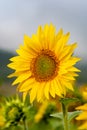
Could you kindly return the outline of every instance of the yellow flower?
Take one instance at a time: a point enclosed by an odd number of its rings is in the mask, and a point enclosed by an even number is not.
[[[80,90],[81,94],[84,100],[87,100],[87,84],[86,84],[82,86],[81,85]]]
[[[83,112],[75,119],[79,120],[84,121],[83,124],[78,128],[82,130],[87,130],[87,103],[83,105],[76,108],[78,110],[82,110]]]
[[[46,111],[48,104],[48,102],[46,101],[44,102],[43,102],[38,111],[36,115],[35,116],[35,122],[38,123],[43,117]]]
[[[12,77],[16,76],[17,78],[13,83],[13,85],[18,84],[19,82],[18,91],[23,92],[23,96],[24,100],[28,92],[29,94],[30,92],[30,101],[31,103],[36,99],[38,102],[44,99],[48,99],[49,101],[49,95],[51,95],[54,99],[57,94],[60,98],[61,97],[66,94],[66,88],[67,88],[73,91],[73,87],[71,83],[71,82],[76,79],[73,77],[77,76],[79,76],[75,73],[81,71],[73,66],[77,63],[76,62],[80,60],[81,59],[73,56],[72,57],[73,52],[77,45],[78,44],[74,43],[70,45],[67,43],[70,35],[70,33],[64,34],[62,29],[57,33],[55,32],[55,28],[52,24],[48,25],[46,24],[43,29],[40,25],[39,27],[36,34],[33,34],[31,38],[25,35],[24,38],[24,45],[20,45],[20,48],[17,50],[18,56],[16,56],[10,59],[13,62],[7,66],[15,70],[15,72],[8,77]]]

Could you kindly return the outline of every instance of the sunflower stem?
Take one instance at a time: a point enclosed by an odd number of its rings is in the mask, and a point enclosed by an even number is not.
[[[69,130],[68,127],[68,116],[67,109],[67,105],[63,103],[62,104],[63,117],[64,127],[64,130]]]
[[[28,127],[26,119],[23,121],[24,125],[24,130],[29,130]]]

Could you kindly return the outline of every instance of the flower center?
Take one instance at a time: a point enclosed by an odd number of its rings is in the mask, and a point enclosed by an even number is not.
[[[57,74],[58,66],[58,62],[57,58],[56,58],[54,53],[52,51],[46,50],[42,50],[34,60],[33,58],[33,64],[32,62],[31,68],[33,75],[37,81],[42,82],[43,81],[47,81],[53,79]]]

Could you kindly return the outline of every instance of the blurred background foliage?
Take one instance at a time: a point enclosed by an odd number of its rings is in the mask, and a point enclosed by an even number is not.
[[[8,80],[7,75],[11,73],[12,71],[11,69],[7,68],[7,64],[11,61],[8,60],[15,55],[16,55],[15,51],[19,46],[19,45],[23,43],[23,38],[24,34],[31,36],[32,34],[36,32],[38,26],[41,25],[53,23],[56,28],[57,32],[60,28],[63,28],[64,32],[65,33],[69,31],[71,35],[70,38],[69,43],[72,43],[77,42],[78,46],[75,51],[75,55],[79,57],[82,59],[77,65],[78,68],[81,69],[81,73],[79,73],[79,77],[77,79],[78,83],[81,84],[86,84],[87,82],[87,75],[86,77],[87,71],[87,50],[86,52],[87,44],[86,45],[87,38],[86,34],[87,28],[87,16],[86,18],[87,12],[87,1],[83,0],[84,1],[78,0],[72,0],[74,1],[66,0],[67,1],[61,0],[49,0],[45,1],[41,0],[40,1],[36,0],[25,0],[27,1],[21,0],[14,0],[16,1],[8,0],[10,1],[4,0],[0,0],[0,94],[3,95],[10,95],[16,93],[15,89],[17,88],[15,87],[10,87],[13,79],[9,79]]]
[[[63,122],[62,118],[63,118],[61,114],[61,105],[58,100],[58,97],[54,98],[56,99],[51,99],[50,102],[44,101],[46,102],[40,103],[34,102],[32,106],[29,102],[29,97],[28,95],[25,101],[26,102],[22,102],[22,101],[21,97],[17,96],[9,97],[0,97],[0,103],[1,101],[0,108],[0,130],[25,130],[24,127],[24,122],[22,121],[26,120],[26,125],[27,123],[28,130],[64,130],[63,127]],[[73,119],[69,127],[70,130],[77,130],[78,122],[74,119]],[[73,110],[75,110],[76,104],[73,105]],[[56,116],[52,116],[53,113]]]

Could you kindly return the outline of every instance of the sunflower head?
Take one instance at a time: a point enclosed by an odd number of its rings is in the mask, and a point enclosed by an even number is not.
[[[0,117],[2,117],[1,120],[3,118],[4,121],[1,123],[3,123],[3,127],[9,127],[15,125],[17,125],[21,122],[27,117],[26,114],[29,109],[30,108],[26,106],[25,103],[20,100],[18,96],[14,98],[9,98],[5,99],[5,102],[1,104],[1,106],[2,112]]]
[[[38,56],[34,59],[32,60],[31,69],[32,73],[36,80],[36,81],[41,82],[45,82],[51,80],[55,77],[56,77],[57,73],[58,65],[57,66],[58,62],[53,52],[51,51],[45,50],[41,50],[40,54],[38,54]]]
[[[56,95],[60,97],[61,97],[64,95],[66,95],[67,88],[73,91],[72,81],[75,80],[74,76],[78,76],[79,75],[75,73],[81,71],[75,67],[76,62],[80,60],[81,59],[74,56],[73,55],[74,49],[76,48],[77,44],[75,43],[69,45],[68,42],[68,38],[69,40],[70,33],[63,34],[63,30],[61,28],[57,34],[55,28],[52,24],[48,25],[46,24],[43,29],[41,26],[40,26],[37,31],[37,33],[32,35],[32,37],[24,36],[24,45],[21,45],[19,49],[17,50],[18,56],[16,56],[10,59],[11,61],[11,63],[7,66],[9,67],[15,70],[16,71],[12,74],[8,76],[11,77],[12,77],[16,76],[17,78],[13,83],[13,85],[18,84],[18,91],[23,92],[23,96],[24,100],[28,92],[30,95],[30,101],[31,103],[36,99],[38,102],[44,99],[49,99],[50,96],[54,98],[55,98]]]

